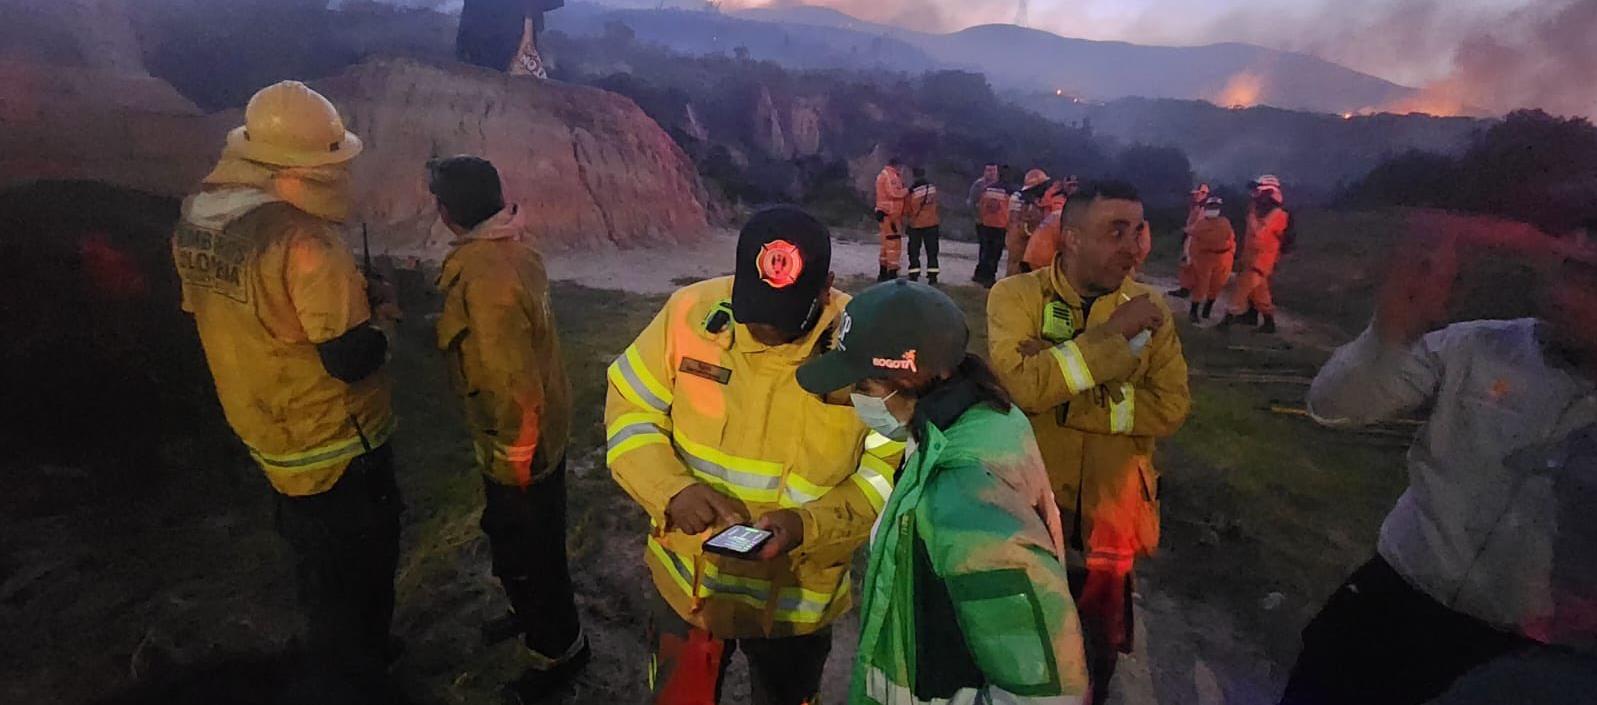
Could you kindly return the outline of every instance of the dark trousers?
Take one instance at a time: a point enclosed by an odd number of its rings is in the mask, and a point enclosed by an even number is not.
[[[1092,689],[1091,705],[1104,705],[1109,702],[1110,686],[1117,668],[1122,647],[1115,644],[1123,644],[1126,653],[1130,652],[1135,626],[1132,595],[1134,591],[1133,576],[1128,575],[1122,583],[1123,597],[1119,602],[1121,611],[1118,620],[1107,619],[1108,615],[1091,613],[1081,601],[1088,582],[1089,573],[1084,567],[1072,566],[1067,568],[1068,584],[1077,606],[1082,632],[1089,679]],[[1115,634],[1105,623],[1117,620],[1124,631]],[[1078,526],[1076,537],[1081,534]],[[1073,545],[1072,550],[1081,550]]]
[[[397,565],[400,518],[403,505],[396,481],[392,449],[386,444],[353,460],[333,488],[320,494],[301,497],[277,496],[276,527],[294,554],[299,603],[307,621],[305,644],[308,660],[327,672],[313,676],[338,682],[331,689],[347,688],[357,696],[348,698],[327,695],[325,702],[378,702],[376,694],[386,668],[394,603],[394,578]]]
[[[923,273],[935,280],[940,273],[939,259],[940,243],[940,229],[937,225],[925,228],[912,228],[908,230],[909,248],[909,275],[911,279],[918,279]],[[920,256],[923,245],[926,253],[926,264],[923,269]]]
[[[503,485],[484,475],[485,506],[480,525],[489,540],[494,575],[499,578],[511,604],[527,648],[534,653],[535,667],[548,667],[574,652],[582,635],[575,604],[566,551],[566,467],[563,459],[554,471],[525,488]]]
[[[523,35],[524,21],[529,12],[529,3],[525,0],[478,0],[465,4],[462,10],[457,34],[456,55],[461,61],[499,71],[505,71],[516,53]],[[542,23],[542,10],[531,10],[538,25]]]
[[[997,270],[1004,252],[1006,234],[1003,228],[990,227],[977,225],[978,261],[973,278],[974,282],[991,283],[996,282]]]
[[[714,705],[720,701],[723,676],[735,652],[742,649],[749,664],[751,705],[800,705],[817,702],[824,666],[831,650],[832,632],[830,627],[811,635],[769,639],[720,639],[683,621],[666,601],[650,588],[648,637],[652,650],[649,672],[652,704],[657,705]]]
[[[1303,631],[1303,647],[1281,701],[1283,705],[1404,705],[1425,703],[1442,694],[1453,681],[1480,664],[1531,644],[1525,638],[1496,630],[1474,618],[1450,610],[1413,587],[1379,555],[1354,573]]]

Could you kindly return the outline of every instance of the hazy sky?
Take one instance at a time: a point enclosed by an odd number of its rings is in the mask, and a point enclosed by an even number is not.
[[[1238,40],[1283,49],[1305,51],[1394,81],[1417,85],[1444,77],[1450,71],[1456,50],[1467,38],[1481,33],[1502,34],[1504,42],[1512,43],[1525,24],[1570,4],[1570,0],[1029,0],[1029,25],[1067,36],[1146,43],[1186,45]],[[833,6],[863,18],[933,31],[946,31],[989,22],[1014,22],[1021,0],[807,0],[812,4]],[[784,0],[726,0],[725,6],[771,5]]]
[[[1597,0],[1029,0],[1027,25],[1066,36],[1150,44],[1188,45],[1235,41],[1309,53],[1389,80],[1424,89],[1431,103],[1454,103],[1501,108],[1536,105],[1567,114],[1597,115]],[[1022,0],[801,0],[810,4],[830,6],[864,19],[928,31],[951,31],[977,24],[1015,22]],[[787,3],[795,0],[720,0],[722,7],[745,7]]]

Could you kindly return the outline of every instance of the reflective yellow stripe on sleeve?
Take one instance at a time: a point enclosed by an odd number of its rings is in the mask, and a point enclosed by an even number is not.
[[[648,369],[635,345],[632,345],[612,363],[607,372],[608,379],[626,399],[639,407],[648,408],[660,413],[669,412],[673,398],[671,390],[659,382]]]
[[[785,507],[797,507],[820,498],[834,488],[813,483],[795,473],[789,473],[784,486],[780,504]]]
[[[1070,341],[1063,344],[1049,348],[1049,352],[1055,359],[1072,394],[1080,394],[1095,387],[1096,383],[1080,349],[1074,341]]]
[[[651,445],[670,445],[670,440],[664,429],[667,419],[664,414],[649,412],[635,412],[619,415],[607,430],[607,464],[612,464],[619,458],[636,449]]]
[[[893,440],[875,431],[871,431],[867,435],[863,443],[864,450],[868,453],[884,458],[903,452],[906,446],[904,442]]]
[[[890,479],[891,469],[884,471],[871,467],[869,463],[864,463],[850,479],[860,487],[867,499],[875,510],[880,511],[891,494],[892,486]],[[879,467],[885,467],[885,463],[882,463]]]
[[[1133,432],[1135,409],[1135,388],[1131,383],[1127,382],[1120,385],[1122,400],[1118,402],[1111,400],[1110,415],[1110,432],[1116,434],[1129,434]]]
[[[784,466],[780,463],[737,457],[703,444],[697,443],[678,433],[673,436],[679,455],[696,477],[727,494],[750,502],[775,503],[779,501],[779,492]]]

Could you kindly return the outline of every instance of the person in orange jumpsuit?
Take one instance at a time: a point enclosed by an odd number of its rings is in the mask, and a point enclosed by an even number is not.
[[[904,224],[903,220],[905,204],[909,194],[902,177],[902,160],[893,156],[876,178],[875,187],[876,202],[875,209],[879,225],[880,249],[878,282],[897,279],[903,252]]]
[[[1195,271],[1191,262],[1190,237],[1184,237],[1178,273],[1178,289],[1168,292],[1172,297],[1189,297],[1196,286]],[[1183,232],[1190,232],[1191,227],[1203,217],[1204,204],[1210,194],[1210,186],[1206,183],[1201,183],[1190,194],[1189,208]]]
[[[1011,276],[1032,270],[1026,261],[1027,249],[1033,235],[1040,227],[1050,211],[1045,199],[1058,197],[1058,192],[1051,189],[1046,193],[1038,193],[1049,181],[1050,177],[1041,169],[1031,169],[1025,176],[1022,189],[1012,196],[1009,226],[1006,236],[1006,249],[1008,253],[1006,275]]]
[[[1067,199],[1066,193],[1068,182],[1052,184],[1040,201],[1040,206],[1044,214],[1041,221],[1028,239],[1023,259],[1028,271],[1034,271],[1052,265],[1060,248],[1063,237],[1062,215]]]
[[[1255,182],[1252,194],[1241,270],[1231,296],[1227,315],[1219,327],[1225,331],[1238,322],[1248,323],[1249,319],[1244,316],[1251,306],[1262,316],[1263,321],[1256,330],[1262,333],[1274,333],[1276,329],[1270,281],[1278,261],[1284,236],[1290,222],[1288,213],[1283,206],[1284,200],[1279,180],[1276,176],[1264,175]]]
[[[1194,323],[1198,322],[1211,316],[1216,299],[1230,279],[1235,258],[1236,238],[1231,222],[1220,214],[1224,201],[1218,197],[1210,197],[1205,201],[1201,217],[1187,226],[1186,234],[1191,267],[1193,274],[1189,320]]]

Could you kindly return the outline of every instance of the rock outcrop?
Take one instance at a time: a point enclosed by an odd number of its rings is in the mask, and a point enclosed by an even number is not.
[[[191,189],[212,162],[226,128],[220,119],[207,116],[163,80],[119,71],[12,61],[0,63],[0,188],[34,180],[92,180],[165,195],[179,195]]]
[[[707,232],[706,193],[689,159],[664,131],[629,99],[598,89],[518,78],[460,65],[433,65],[407,60],[380,60],[354,66],[338,76],[312,83],[331,98],[368,147],[354,165],[359,217],[371,226],[373,251],[427,255],[440,254],[449,237],[436,222],[422,167],[428,158],[471,152],[494,160],[503,174],[507,197],[523,205],[534,240],[551,248],[603,248],[682,242]],[[0,61],[0,188],[45,179],[92,180],[169,196],[187,194],[215,161],[227,131],[243,119],[237,110],[207,116],[162,80],[101,70]]]
[[[792,151],[786,137],[781,117],[774,103],[769,88],[761,87],[755,102],[753,132],[755,143],[769,155],[779,158],[792,158]]]
[[[506,197],[521,204],[529,215],[529,228],[539,242],[556,246],[593,248],[679,242],[697,237],[708,229],[704,190],[690,161],[677,144],[629,99],[599,89],[526,79],[461,65],[438,66],[407,60],[382,60],[357,66],[340,76],[314,83],[345,113],[350,128],[365,139],[367,150],[355,164],[355,183],[362,217],[383,234],[383,248],[398,251],[437,251],[449,236],[436,226],[432,196],[427,192],[423,165],[428,158],[466,153],[481,155],[495,162],[503,175]]]
[[[823,152],[822,125],[828,100],[823,96],[800,95],[776,99],[768,86],[761,86],[751,107],[753,141],[767,155],[780,159],[814,156]],[[689,119],[694,119],[691,103]]]
[[[825,97],[802,97],[794,99],[790,113],[789,128],[789,142],[796,156],[804,157],[819,155],[822,150],[822,121],[826,111],[827,103]]]

